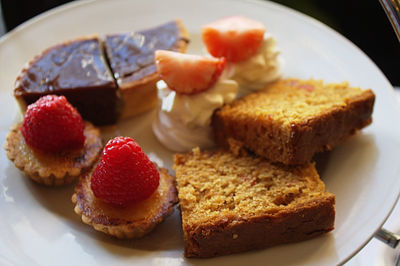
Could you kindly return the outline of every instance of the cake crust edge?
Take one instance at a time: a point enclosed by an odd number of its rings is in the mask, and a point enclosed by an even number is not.
[[[334,207],[335,201],[335,196],[329,193],[326,197],[310,202],[308,206],[302,206],[296,209],[292,212],[281,212],[273,215],[269,214],[238,220],[227,218],[227,219],[219,221],[214,224],[187,226],[183,226],[185,245],[184,253],[185,257],[196,258],[206,258],[265,248],[282,244],[291,243],[307,240],[326,233],[334,229],[335,211]]]
[[[368,89],[363,91],[360,95],[346,99],[346,107],[334,107],[319,116],[315,116],[308,120],[302,123],[292,123],[290,128],[281,128],[268,135],[260,133],[259,138],[264,138],[264,143],[271,143],[271,145],[260,145],[260,141],[249,141],[237,128],[238,121],[220,113],[223,107],[215,111],[212,118],[212,125],[215,141],[219,146],[229,149],[230,142],[234,142],[237,148],[246,148],[257,154],[274,162],[279,162],[288,165],[300,165],[309,162],[316,153],[330,150],[363,128],[372,123],[372,115],[375,99],[375,95],[372,90]],[[247,126],[247,131],[256,132],[260,132],[260,121],[256,119],[249,122],[241,122],[241,126]]]

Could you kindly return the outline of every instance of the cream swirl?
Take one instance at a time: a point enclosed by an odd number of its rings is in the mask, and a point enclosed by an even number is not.
[[[211,118],[214,110],[234,100],[238,91],[238,86],[236,82],[232,80],[228,80],[221,78],[210,88],[203,92],[191,95],[183,95],[169,89],[163,80],[157,83],[159,104],[158,105],[157,116],[153,123],[153,132],[161,143],[169,149],[174,151],[181,152],[188,151],[195,147],[209,148],[214,145],[211,126]]]
[[[283,60],[280,55],[280,51],[276,45],[276,41],[271,34],[265,34],[263,43],[257,53],[250,58],[242,62],[229,64],[228,69],[232,79],[238,82],[241,90],[244,94],[248,93],[261,88],[268,83],[278,79],[281,75],[281,68],[283,65]]]

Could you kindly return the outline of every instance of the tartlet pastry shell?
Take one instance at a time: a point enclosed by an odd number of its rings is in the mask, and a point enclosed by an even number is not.
[[[6,142],[4,146],[8,158],[22,171],[30,178],[36,182],[42,184],[49,186],[59,186],[71,183],[81,174],[87,171],[97,160],[103,146],[100,135],[100,131],[89,122],[85,122],[85,131],[84,129],[85,141],[83,149],[59,153],[47,153],[35,150],[29,147],[26,143],[20,129],[21,123],[13,126],[6,138]]]
[[[90,187],[91,173],[84,175],[75,187],[75,192],[72,197],[72,201],[75,205],[74,210],[81,218],[83,222],[91,226],[96,230],[120,239],[135,238],[139,238],[153,230],[156,225],[160,223],[173,212],[174,206],[178,201],[175,181],[175,177],[169,175],[166,169],[160,167],[160,183],[157,189],[150,197],[143,201],[132,204],[126,207],[120,207],[106,203],[95,197]]]

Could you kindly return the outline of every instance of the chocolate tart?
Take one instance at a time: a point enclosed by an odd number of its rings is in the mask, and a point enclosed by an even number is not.
[[[74,181],[80,175],[88,171],[97,160],[103,147],[99,130],[90,123],[85,121],[85,127],[84,131],[85,139],[84,147],[82,149],[57,153],[47,153],[30,148],[26,143],[20,130],[21,124],[14,125],[7,137],[4,147],[8,158],[14,162],[15,166],[21,170],[30,178],[38,183],[50,186],[58,186],[68,184]]]
[[[94,229],[121,239],[128,238],[138,238],[143,236],[153,230],[155,226],[161,222],[169,215],[173,212],[174,206],[178,200],[174,177],[168,174],[167,169],[159,168],[160,178],[160,182],[159,186],[153,194],[145,200],[137,203],[134,203],[126,207],[119,207],[106,203],[95,197],[90,187],[91,173],[88,173],[81,178],[75,188],[75,192],[72,197],[72,201],[75,205],[74,211],[79,215],[84,223],[91,225]]]
[[[111,124],[117,122],[118,112],[118,93],[116,83],[103,55],[103,49],[101,40],[96,36],[83,37],[53,46],[44,51],[27,64],[16,79],[14,94],[23,112],[25,112],[26,107],[44,95],[51,94],[64,95],[71,104],[76,107],[84,119],[92,122],[97,125]]]
[[[114,34],[106,35],[104,43],[107,58],[119,88],[123,104],[121,115],[122,118],[133,116],[148,110],[156,106],[157,102],[156,83],[159,79],[154,61],[154,54],[155,50],[168,50],[181,52],[185,52],[188,42],[188,34],[183,24],[180,20],[174,20],[151,29],[130,33]]]
[[[185,52],[188,41],[188,33],[180,20],[174,20],[154,28],[137,32],[105,35],[104,41],[96,35],[86,37],[82,37],[50,47],[37,56],[24,67],[16,80],[14,93],[23,113],[27,106],[43,96],[49,94],[64,95],[71,104],[76,107],[84,119],[98,125],[106,125],[116,123],[118,119],[132,116],[148,110],[155,106],[157,102],[156,88],[155,84],[159,80],[154,62],[154,51],[160,49]]]

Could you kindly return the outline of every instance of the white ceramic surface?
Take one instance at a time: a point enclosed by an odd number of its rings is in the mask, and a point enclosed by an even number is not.
[[[96,232],[86,225],[82,224],[74,213],[70,197],[74,188],[46,188],[35,184],[25,178],[7,159],[3,148],[0,153],[0,265],[120,265],[131,264],[161,265],[218,265],[223,264],[234,265],[253,264],[287,265],[302,264],[330,265],[343,263],[367,243],[389,214],[398,196],[400,189],[400,164],[396,163],[400,156],[400,134],[399,107],[395,100],[393,89],[382,73],[369,58],[350,42],[337,33],[313,19],[284,7],[269,2],[216,0],[212,1],[179,0],[159,1],[154,0],[138,1],[121,0],[109,1],[98,1],[78,2],[56,9],[32,20],[0,39],[0,141],[3,145],[10,126],[20,120],[19,110],[12,96],[13,83],[19,71],[27,61],[47,47],[58,42],[88,34],[121,32],[148,28],[175,18],[183,19],[192,37],[189,51],[200,53],[203,49],[200,40],[200,25],[227,15],[242,14],[263,22],[277,40],[286,62],[283,76],[305,78],[321,78],[327,81],[348,81],[352,84],[366,88],[373,88],[377,97],[373,118],[373,124],[332,151],[319,158],[318,168],[328,190],[336,194],[337,202],[336,229],[327,235],[308,241],[234,255],[204,260],[184,259],[183,254],[183,242],[178,210],[152,233],[141,240],[118,241]],[[171,165],[172,154],[158,143],[151,131],[151,123],[154,113],[150,112],[107,129],[105,135],[128,135],[136,138],[150,157],[166,167]]]
[[[374,237],[371,241],[346,263],[344,264],[347,266],[357,266],[372,265],[377,266],[396,265],[396,260],[400,260],[400,244],[395,249]],[[400,201],[397,201],[396,205],[388,218],[382,227],[387,230],[394,233],[400,234]],[[395,88],[396,98],[400,104],[400,87]]]

